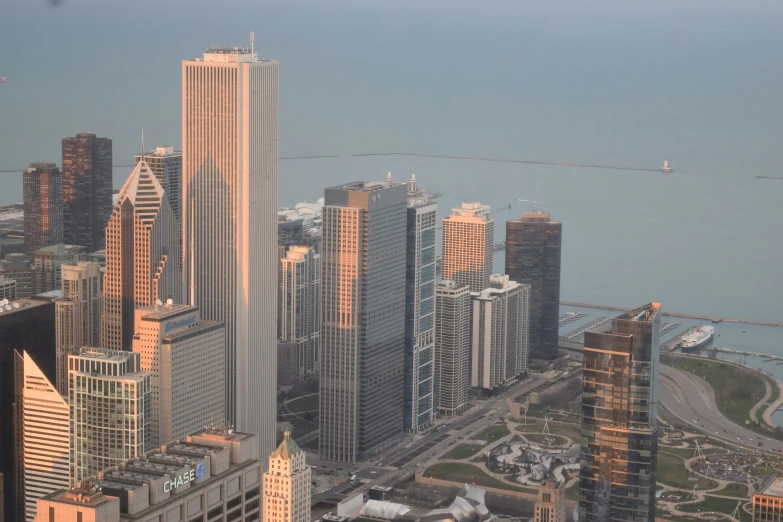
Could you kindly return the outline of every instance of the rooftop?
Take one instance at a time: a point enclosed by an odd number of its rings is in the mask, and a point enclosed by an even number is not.
[[[290,432],[286,431],[284,434],[284,439],[278,447],[272,454],[272,458],[281,458],[285,460],[290,460],[295,455],[302,451],[290,436]]]
[[[408,184],[403,182],[383,181],[356,181],[329,188],[333,190],[340,190],[356,192],[371,192],[394,187],[404,186]]]
[[[660,310],[661,303],[653,302],[616,317],[616,319],[621,320],[641,321],[650,322],[655,319]]]
[[[198,310],[198,307],[185,304],[175,304],[162,304],[158,306],[150,306],[139,308],[140,310],[144,310],[147,312],[142,316],[142,320],[147,321],[159,321],[178,316]]]
[[[757,491],[758,494],[771,496],[778,497],[783,497],[783,478],[779,477],[773,477]]]
[[[51,303],[51,300],[47,299],[42,299],[23,298],[11,301],[7,299],[0,300],[0,317],[9,315],[14,313],[32,309],[33,308],[46,305]]]

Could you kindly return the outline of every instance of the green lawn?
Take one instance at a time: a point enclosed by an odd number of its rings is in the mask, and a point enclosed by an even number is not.
[[[478,444],[460,444],[451,450],[445,457],[451,459],[459,460],[468,458],[473,456],[480,450],[485,446]]]
[[[687,459],[691,458],[695,456],[695,448],[672,448],[662,445],[658,445],[659,452],[663,451],[674,454],[683,458],[683,459]],[[706,455],[718,453],[726,453],[726,449],[712,448],[702,449],[702,452]]]
[[[561,436],[552,434],[548,435],[543,435],[539,433],[530,433],[524,435],[530,442],[543,445],[546,438],[550,438],[554,440],[553,445],[556,446],[560,446],[565,444],[568,442],[567,439]]]
[[[715,495],[722,496],[728,496],[740,498],[748,498],[748,489],[745,484],[737,483],[729,483],[723,488],[719,490],[714,492]]]
[[[676,507],[681,511],[690,513],[707,512],[714,512],[723,513],[729,515],[733,512],[737,505],[737,500],[714,497],[707,495],[704,501],[692,504],[683,504]],[[752,517],[741,508],[740,511],[740,522],[751,522]]]
[[[510,432],[506,424],[505,423],[501,424],[496,424],[488,427],[488,428],[473,436],[473,439],[478,440],[484,440],[488,443],[492,443],[496,441],[509,434]]]
[[[561,435],[570,438],[573,442],[578,443],[580,442],[581,434],[581,429],[580,425],[553,422],[549,420],[548,425],[550,433],[557,435]],[[544,426],[543,422],[537,422],[517,426],[516,430],[523,433],[534,433],[541,434]]]
[[[439,479],[465,483],[475,485],[528,493],[538,491],[534,488],[526,488],[517,486],[513,486],[487,475],[484,471],[477,467],[466,463],[440,463],[427,468],[423,474],[424,477],[431,477]]]
[[[310,411],[319,411],[319,394],[316,393],[296,398],[285,404],[286,408],[292,413],[300,413]]]
[[[573,500],[575,501],[579,499],[579,481],[577,480],[570,486],[566,490],[566,498],[569,500]]]
[[[691,481],[685,468],[683,459],[677,456],[658,451],[657,471],[658,481],[669,486],[684,489],[692,489],[695,483],[698,489],[710,489],[718,486],[718,483],[708,478],[700,477],[698,481]]]
[[[660,518],[671,521],[676,522],[692,522],[697,519],[694,517],[681,517],[675,516],[663,510],[656,508],[656,519]]]

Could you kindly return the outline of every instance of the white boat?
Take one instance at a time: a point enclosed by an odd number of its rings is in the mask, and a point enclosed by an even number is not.
[[[672,168],[669,166],[668,161],[669,160],[665,160],[664,163],[663,167],[661,168],[661,172],[666,173],[670,173],[672,172]]]
[[[691,332],[683,336],[680,341],[680,347],[684,350],[692,350],[700,347],[710,341],[714,335],[714,327],[707,325],[701,325]]]

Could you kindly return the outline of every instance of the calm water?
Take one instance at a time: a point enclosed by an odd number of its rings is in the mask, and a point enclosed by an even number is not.
[[[415,172],[421,184],[442,191],[441,210],[473,198],[506,210],[495,213],[497,240],[503,239],[504,222],[532,204],[512,203],[515,198],[534,200],[564,223],[562,296],[565,300],[632,306],[659,299],[668,310],[783,322],[783,182],[752,179],[757,172],[783,177],[780,123],[783,119],[783,69],[778,54],[783,45],[783,2],[665,1],[641,7],[618,1],[560,2],[426,2],[293,1],[289,2],[129,2],[67,1],[56,10],[37,0],[11,0],[0,10],[0,75],[9,78],[0,88],[0,169],[22,167],[37,159],[60,162],[59,139],[88,130],[114,139],[115,164],[130,164],[143,127],[149,143],[181,144],[180,60],[197,56],[210,43],[241,45],[253,29],[261,56],[281,60],[280,156],[396,151],[654,167],[668,159],[676,171],[671,174],[402,157],[383,157],[280,161],[280,203],[286,205],[319,197],[324,186],[355,179],[383,178],[388,170],[399,180]],[[20,175],[0,174],[0,204],[21,200]],[[783,328],[765,333],[754,350],[783,354]],[[115,187],[119,187],[131,169],[115,170]],[[502,254],[494,267],[502,271]]]

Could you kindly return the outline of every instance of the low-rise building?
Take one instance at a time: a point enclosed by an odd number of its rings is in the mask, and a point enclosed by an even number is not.
[[[753,495],[752,500],[752,517],[753,522],[780,522],[783,518],[783,478],[779,477],[772,477]]]

